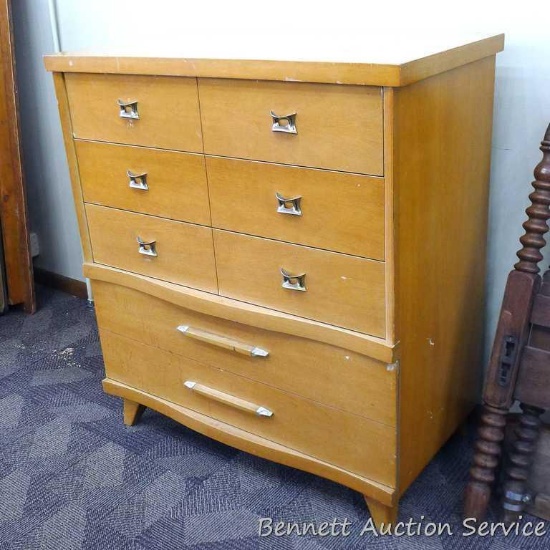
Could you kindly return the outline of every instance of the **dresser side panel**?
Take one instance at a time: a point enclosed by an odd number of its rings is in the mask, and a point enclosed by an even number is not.
[[[93,261],[92,251],[91,247],[86,213],[85,211],[77,158],[75,146],[73,139],[73,133],[69,102],[65,82],[64,74],[55,72],[53,75],[54,83],[63,135],[69,170],[77,218],[84,261],[89,262]]]
[[[478,397],[482,360],[489,182],[494,83],[494,57],[489,57],[395,91],[394,163],[396,226],[396,313],[397,339],[400,343],[399,479],[400,493],[404,491],[470,412]]]

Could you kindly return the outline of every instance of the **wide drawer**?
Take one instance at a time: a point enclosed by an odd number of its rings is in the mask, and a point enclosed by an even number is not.
[[[206,225],[210,225],[210,215],[205,163],[203,155],[168,151],[131,146],[75,140],[82,188],[85,202],[115,207],[122,209]]]
[[[151,346],[155,346],[278,388],[291,393],[394,426],[396,421],[397,372],[386,364],[351,351],[307,339],[264,330],[191,311],[132,289],[118,285],[94,280],[92,284],[99,326],[105,330],[125,336]]]
[[[396,437],[395,428],[355,415],[313,402],[231,373],[101,330],[101,339],[107,377],[242,429],[389,486],[395,486],[396,450]]]
[[[73,136],[80,138],[195,152],[202,152],[202,141],[197,86],[195,78],[73,73],[65,73],[65,80],[71,112]]]
[[[213,79],[199,79],[199,88],[205,153],[210,154],[252,159],[378,175],[383,175],[383,120],[381,88],[373,87],[281,82],[267,82]],[[295,114],[294,119],[285,117]]]
[[[214,229],[214,241],[219,290],[221,295],[269,307],[281,311],[380,337],[384,337],[385,325],[385,284],[384,263],[366,259]]]
[[[224,229],[366,257],[384,260],[384,182],[382,178],[248,161],[227,159],[216,157],[206,157],[213,226]]]
[[[94,262],[157,278],[211,292],[217,292],[216,272],[212,239],[212,229],[204,227],[95,205],[87,204],[86,211],[92,247]]]

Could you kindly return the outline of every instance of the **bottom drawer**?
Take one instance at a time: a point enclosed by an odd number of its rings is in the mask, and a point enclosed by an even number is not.
[[[93,280],[92,287],[99,326],[109,331],[153,347],[158,347],[204,364],[214,366],[317,402],[368,418],[392,426],[396,425],[397,370],[388,368],[387,364],[348,350],[292,335],[277,333],[195,312],[124,286]],[[242,348],[235,352],[235,344],[264,351],[256,356],[246,355]],[[176,328],[183,326],[195,331],[196,337],[185,336]]]
[[[107,377],[201,413],[365,477],[391,487],[395,487],[396,455],[396,436],[395,429],[359,416],[319,404],[210,366],[101,330],[101,339]],[[273,414],[269,416],[257,414],[259,407]]]

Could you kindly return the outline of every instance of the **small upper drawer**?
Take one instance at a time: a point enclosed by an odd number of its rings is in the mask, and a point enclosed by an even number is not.
[[[214,229],[214,238],[219,291],[221,295],[356,331],[380,337],[385,337],[385,282],[384,263],[376,261],[259,238]]]
[[[289,164],[377,175],[383,175],[383,121],[381,88],[373,87],[280,82],[267,82],[209,79],[199,79],[199,88],[204,138],[205,153],[209,154],[270,161]]]
[[[211,229],[204,227],[95,205],[87,203],[86,212],[92,247],[94,262],[210,292],[217,292],[216,273]]]
[[[192,78],[120,75],[85,74],[67,73],[65,77],[71,112],[73,132],[74,137],[88,139],[196,152],[202,152],[201,128],[196,80]]]
[[[207,163],[213,226],[219,228],[376,259],[384,260],[384,180],[381,178],[248,161],[207,157]]]
[[[205,164],[203,155],[103,143],[75,140],[82,188],[85,202],[103,205],[210,226],[210,216]]]

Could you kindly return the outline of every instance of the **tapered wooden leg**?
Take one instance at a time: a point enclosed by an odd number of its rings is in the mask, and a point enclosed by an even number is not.
[[[140,418],[144,411],[146,407],[138,403],[127,399],[123,399],[123,409],[124,425],[130,426],[134,425]]]
[[[475,518],[481,521],[485,516],[491,495],[492,486],[495,480],[495,471],[500,462],[505,431],[507,410],[484,405],[478,432],[478,438],[475,445],[473,465],[470,471],[470,479],[465,491],[464,518]]]
[[[369,497],[364,496],[365,501],[372,519],[377,529],[386,531],[389,526],[393,526],[396,524],[398,515],[398,505],[390,506],[385,505]]]

